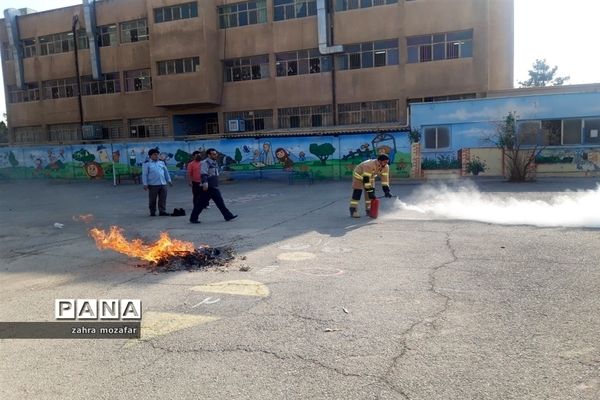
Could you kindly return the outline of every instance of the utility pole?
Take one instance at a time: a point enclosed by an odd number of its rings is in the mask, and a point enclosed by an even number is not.
[[[77,26],[79,23],[78,15],[74,15],[72,21],[72,32],[74,44],[74,52],[77,84],[79,114],[81,134],[83,140],[83,129],[84,123],[83,112],[81,84],[80,71],[79,67],[78,54],[78,47]]]

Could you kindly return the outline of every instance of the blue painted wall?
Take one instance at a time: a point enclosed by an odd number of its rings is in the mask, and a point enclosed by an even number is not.
[[[423,134],[426,127],[445,126],[450,129],[450,144],[449,148],[433,149],[426,149],[423,142],[421,146],[422,160],[433,160],[446,157],[458,158],[458,151],[463,148],[496,147],[492,140],[497,133],[497,124],[506,117],[509,112],[515,112],[519,121],[549,119],[588,118],[600,117],[600,93],[569,93],[519,96],[500,98],[490,98],[431,103],[417,103],[411,105],[411,129],[419,129]],[[580,148],[589,150],[594,144],[581,144],[579,145],[548,147],[545,151],[545,155],[570,149],[576,151]]]
[[[107,143],[99,145],[78,145],[0,148],[0,175],[13,178],[63,178],[112,179],[114,170],[116,174],[123,174],[139,172],[149,149],[158,148],[160,152],[159,158],[164,160],[171,172],[176,175],[184,175],[187,161],[194,150],[204,151],[214,146],[222,155],[219,161],[222,169],[229,172],[235,178],[259,178],[278,171],[309,172],[316,178],[341,179],[350,177],[354,166],[364,160],[370,158],[383,151],[392,157],[392,173],[395,178],[409,176],[411,166],[410,147],[407,132],[391,132],[381,134],[369,133],[353,135],[251,138],[188,141],[116,143]]]

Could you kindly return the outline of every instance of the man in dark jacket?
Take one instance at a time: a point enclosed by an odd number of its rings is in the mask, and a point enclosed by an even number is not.
[[[204,203],[200,211],[206,207],[211,199],[212,199],[222,214],[226,221],[230,221],[236,218],[237,215],[232,214],[228,208],[226,207],[218,186],[219,184],[219,167],[217,162],[218,156],[218,152],[213,148],[211,148],[206,151],[207,158],[204,159],[201,164],[201,173],[202,187],[204,192],[204,196],[202,196]]]

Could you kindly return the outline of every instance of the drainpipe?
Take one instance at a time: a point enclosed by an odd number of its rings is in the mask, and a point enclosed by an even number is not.
[[[317,15],[319,51],[321,55],[332,55],[343,52],[344,50],[342,45],[332,45],[334,33],[333,14],[333,2],[330,0],[327,5],[325,0],[317,0]],[[335,61],[332,56],[331,74],[332,72],[332,88],[333,124],[337,126],[337,107],[336,94],[335,71]]]
[[[72,21],[72,31],[74,43],[74,53],[75,61],[76,75],[78,94],[78,107],[79,113],[80,127],[82,134],[83,139],[83,128],[84,124],[83,113],[82,97],[81,88],[81,81],[79,64],[78,57],[78,48],[77,27],[79,20],[78,15],[74,15]]]
[[[93,80],[99,80],[102,74],[99,49],[96,34],[97,28],[96,23],[95,0],[83,0],[83,11],[86,28],[86,34],[89,42],[90,58],[92,74]]]
[[[19,10],[11,8],[4,10],[4,15],[7,33],[8,35],[9,45],[13,53],[14,59],[16,66],[15,70],[16,82],[16,86],[20,89],[25,89],[24,84],[25,86],[23,63],[23,54],[18,24],[18,18],[21,14]]]

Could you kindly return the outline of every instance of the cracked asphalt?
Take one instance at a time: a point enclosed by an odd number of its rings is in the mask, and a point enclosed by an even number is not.
[[[190,225],[185,217],[147,217],[146,194],[139,185],[129,184],[114,187],[107,182],[35,182],[0,182],[0,321],[53,321],[55,298],[142,298],[145,328],[141,340],[0,339],[0,399],[530,399],[598,399],[600,391],[600,275],[599,229],[505,226],[469,221],[435,219],[405,214],[392,218],[385,217],[395,203],[386,201],[379,220],[348,218],[349,181],[288,185],[281,182],[247,181],[221,185],[228,207],[240,218],[225,223],[214,206],[201,214],[201,225]],[[126,237],[153,240],[164,230],[177,239],[215,246],[232,245],[239,256],[229,267],[205,271],[154,274],[136,266],[141,262],[110,251],[98,251],[86,231],[94,225],[105,229],[111,225],[123,226]],[[477,180],[480,191],[526,199],[544,199],[568,189],[593,189],[597,181],[584,179],[554,180],[516,185],[494,180]],[[180,178],[169,191],[168,206],[191,210],[191,192]],[[392,184],[392,192],[403,199],[425,183]],[[88,225],[72,217],[93,213],[94,222]]]

